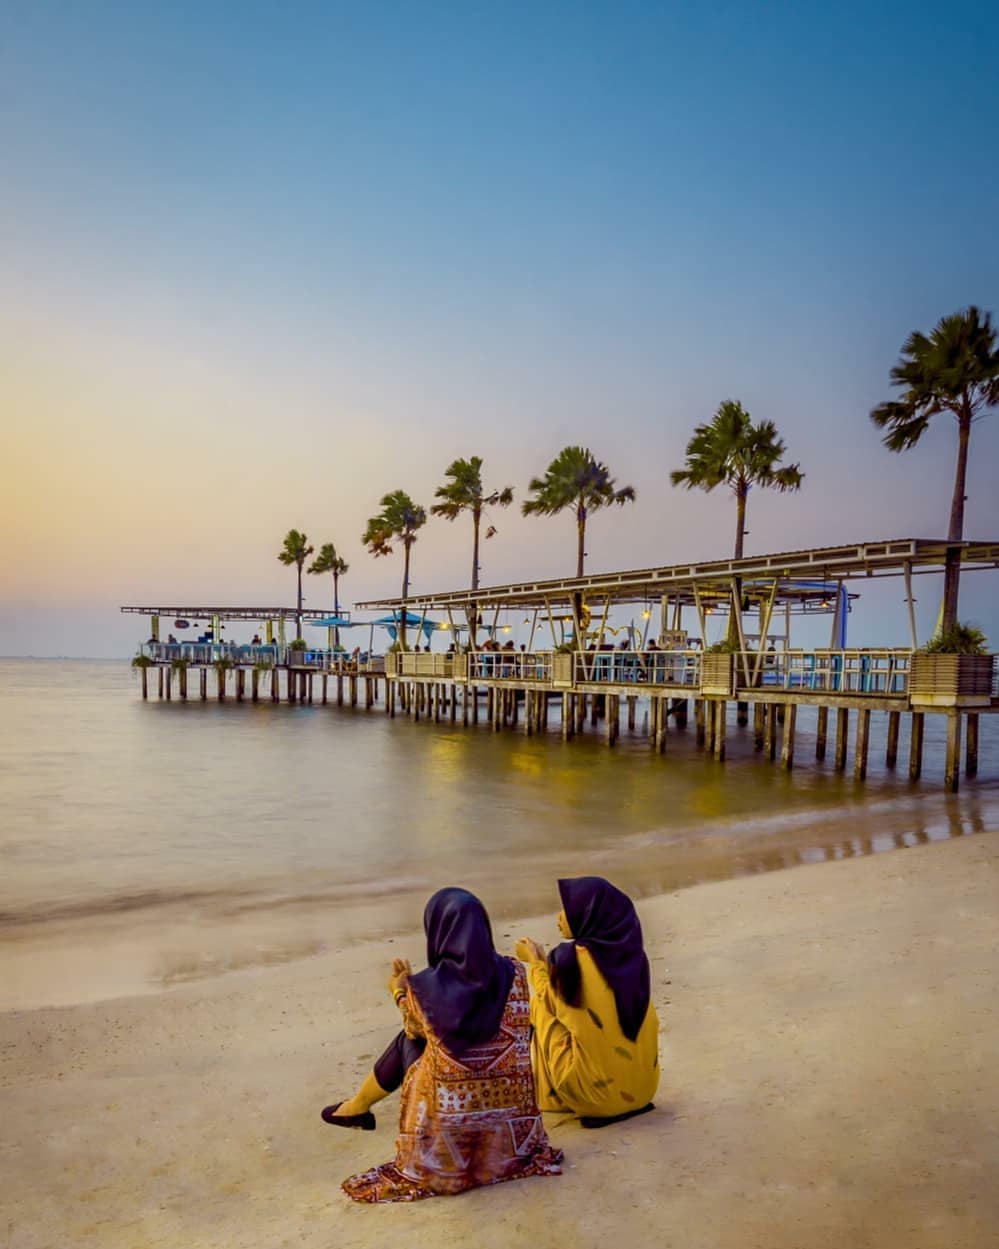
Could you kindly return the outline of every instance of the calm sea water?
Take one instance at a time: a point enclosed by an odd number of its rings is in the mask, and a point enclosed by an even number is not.
[[[999,723],[983,717],[979,776],[954,797],[942,794],[942,721],[928,719],[923,782],[910,784],[905,766],[892,773],[883,768],[885,716],[873,716],[870,774],[863,786],[813,758],[813,720],[800,713],[796,767],[790,775],[753,753],[751,731],[729,724],[728,761],[721,766],[694,749],[693,730],[671,735],[665,757],[651,754],[640,731],[608,750],[599,732],[563,744],[557,729],[540,736],[388,718],[378,709],[141,701],[138,682],[123,662],[0,661],[0,950],[10,974],[0,980],[0,1005],[82,999],[300,956],[329,945],[416,925],[426,895],[444,883],[465,883],[481,893],[497,918],[557,909],[553,881],[559,875],[599,871],[640,894],[667,891],[706,880],[895,848],[999,827]],[[899,760],[907,759],[905,724]]]

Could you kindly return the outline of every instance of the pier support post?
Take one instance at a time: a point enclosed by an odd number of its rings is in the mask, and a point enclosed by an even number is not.
[[[586,695],[582,693],[576,695],[574,700],[575,714],[575,728],[577,733],[582,733],[584,729],[586,716]]]
[[[826,754],[828,730],[829,707],[820,705],[817,712],[817,720],[815,754],[816,760],[824,760]]]
[[[836,746],[835,757],[835,769],[841,771],[845,770],[847,757],[849,722],[849,708],[837,708]]]
[[[753,704],[754,751],[763,751],[765,740],[766,704],[758,701]]]
[[[705,701],[702,699],[694,699],[694,706],[695,728],[695,745],[699,748],[704,748],[706,736],[705,717]]]
[[[236,687],[237,701],[240,702],[244,701],[245,691],[245,670],[241,668],[237,670],[236,679]]]
[[[679,729],[684,729],[688,721],[688,700],[685,698],[672,699],[672,711],[675,727]]]
[[[920,712],[913,712],[911,719],[910,752],[909,771],[910,780],[917,780],[921,777],[925,715]]]
[[[715,758],[719,761],[724,761],[726,754],[727,701],[722,699],[709,704],[713,709],[712,722],[713,749]]]
[[[141,670],[141,678],[142,696],[143,700],[148,700],[147,668],[143,667]]]
[[[793,769],[794,755],[797,705],[792,703],[787,705],[783,734],[781,757],[781,767],[787,770]]]
[[[563,740],[569,740],[573,734],[572,718],[571,695],[567,693],[563,692],[561,699],[561,733]]]
[[[888,718],[886,753],[886,766],[893,769],[897,763],[900,719],[900,711],[890,711]]]
[[[777,731],[777,707],[775,703],[766,703],[765,720],[764,747],[767,758],[772,761],[776,758]]]
[[[356,707],[358,695],[358,679],[356,675],[352,675],[349,679],[350,683],[350,707]]]
[[[278,704],[280,701],[280,690],[278,680],[278,669],[274,666],[270,671],[270,694],[272,703]]]
[[[259,678],[260,674],[258,670],[254,668],[251,675],[251,701],[256,704],[259,700]]]
[[[663,754],[666,750],[669,713],[669,699],[664,697],[655,700],[659,707],[659,713],[657,719],[657,728],[655,738],[656,753]]]
[[[158,676],[158,698],[162,699],[164,695],[164,670],[161,666],[157,668]]]
[[[957,792],[959,787],[961,740],[961,711],[948,711],[947,717],[946,757],[945,766],[945,791],[952,793]]]
[[[188,695],[188,680],[187,682],[188,673],[186,667],[182,667],[178,673],[178,681],[181,700],[186,702]]]
[[[869,745],[870,719],[871,713],[869,708],[863,708],[858,711],[857,716],[854,771],[855,780],[865,780],[867,772]]]
[[[172,701],[172,670],[168,667],[165,671],[165,696],[167,701]]]
[[[372,706],[374,701],[373,682],[371,677],[365,677],[365,708],[369,710]]]
[[[972,777],[977,776],[978,766],[979,718],[978,713],[969,713],[966,718],[966,737],[965,776]]]
[[[749,704],[745,701],[737,701],[737,713],[736,722],[739,727],[745,727],[749,721]]]
[[[650,695],[649,722],[649,743],[650,749],[654,750],[656,749],[658,721],[660,712],[660,704],[655,695]]]
[[[635,728],[637,696],[629,695],[627,698],[627,723],[629,731],[633,731]]]

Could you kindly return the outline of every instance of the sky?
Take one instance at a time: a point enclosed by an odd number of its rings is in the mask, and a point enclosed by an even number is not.
[[[751,494],[746,553],[946,532],[956,448],[954,421],[941,415],[916,449],[898,456],[884,449],[867,413],[892,393],[888,374],[908,333],[972,303],[999,314],[996,7],[980,3],[531,3],[63,3],[11,0],[5,10],[0,65],[0,655],[130,656],[142,623],[119,613],[121,603],[292,604],[295,576],[275,558],[289,527],[335,544],[349,564],[343,603],[398,593],[402,555],[373,559],[359,539],[384,492],[402,488],[427,507],[453,458],[482,455],[487,487],[513,485],[518,504],[490,518],[499,532],[482,548],[482,584],[572,573],[576,551],[572,516],[521,517],[527,485],[567,443],[587,444],[638,502],[593,517],[588,536],[588,572],[729,556],[735,514],[732,497],[670,488],[691,431],[729,397],[776,423],[806,479],[798,495]],[[471,523],[432,519],[413,550],[414,590],[467,585]],[[999,541],[999,412],[974,427],[966,534]],[[902,582],[863,594],[850,625],[854,642],[906,643]],[[961,611],[999,642],[999,573],[965,578]],[[919,586],[919,629],[932,629],[939,588]],[[332,603],[329,579],[307,578],[307,607]]]

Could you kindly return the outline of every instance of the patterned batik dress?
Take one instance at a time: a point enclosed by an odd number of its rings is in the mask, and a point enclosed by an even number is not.
[[[400,1127],[395,1160],[347,1179],[342,1188],[355,1201],[373,1203],[418,1200],[528,1176],[560,1174],[561,1151],[550,1146],[536,1102],[530,1058],[530,1010],[525,971],[518,965],[496,1037],[464,1053],[460,1060],[445,1049],[425,1019],[411,989],[405,1004],[426,1035],[427,1047],[421,1058],[407,1072],[401,1092]]]

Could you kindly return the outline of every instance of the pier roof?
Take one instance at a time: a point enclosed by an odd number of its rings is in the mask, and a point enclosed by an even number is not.
[[[292,607],[160,606],[127,605],[119,607],[122,613],[150,616],[171,617],[192,621],[201,620],[210,621],[214,615],[224,620],[277,620],[282,618],[295,619],[298,614],[297,608]],[[330,616],[330,608],[320,609],[303,609],[301,613],[304,622],[324,620]],[[341,612],[341,616],[350,614]]]
[[[738,579],[743,593],[753,597],[755,582],[759,582],[759,593],[769,593],[777,582],[777,602],[815,603],[828,597],[826,583],[942,572],[948,546],[962,547],[962,570],[999,568],[999,541],[967,541],[951,544],[945,539],[906,538],[756,555],[742,558],[700,562],[545,580],[529,580],[492,587],[411,594],[404,600],[398,597],[371,600],[354,605],[361,608],[394,608],[405,604],[412,609],[443,610],[469,606],[562,607],[579,594],[620,604],[645,602],[668,594],[693,603],[698,597],[730,595],[733,579]]]

